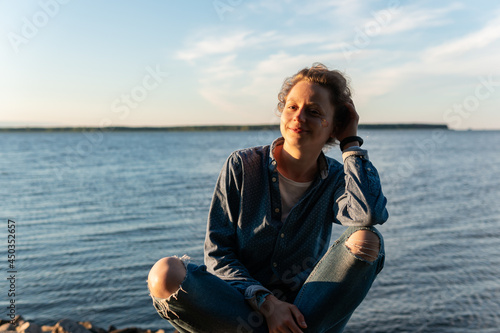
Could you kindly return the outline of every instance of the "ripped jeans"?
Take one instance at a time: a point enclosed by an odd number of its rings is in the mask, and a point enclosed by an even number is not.
[[[294,293],[294,303],[305,317],[308,328],[303,332],[322,333],[342,332],[353,312],[365,297],[377,275],[383,268],[385,255],[382,236],[374,227],[349,227],[334,243],[316,265],[307,279],[298,291]],[[198,266],[190,263],[186,265],[187,273],[178,291],[167,299],[152,297],[154,306],[161,317],[167,320],[180,332],[229,332],[233,333],[268,332],[264,316],[248,305],[243,295],[223,280],[206,271],[206,265]],[[367,261],[353,255],[345,245],[346,240],[355,232],[362,229],[371,230],[377,234],[380,240],[380,249],[378,257],[373,261]],[[283,293],[270,288],[277,297],[283,300]],[[286,301],[291,302],[290,297]]]

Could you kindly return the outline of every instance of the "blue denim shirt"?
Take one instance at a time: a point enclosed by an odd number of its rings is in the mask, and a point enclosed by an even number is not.
[[[319,174],[303,196],[291,210],[285,221],[281,223],[281,203],[279,185],[279,177],[273,152],[276,146],[283,143],[283,138],[279,138],[271,145],[244,149],[232,153],[227,160],[219,176],[214,193],[209,214],[205,246],[205,263],[208,270],[229,283],[250,299],[256,291],[263,290],[277,280],[288,286],[302,285],[316,263],[327,252],[332,229],[332,222],[350,226],[366,226],[384,223],[388,218],[386,207],[386,199],[382,193],[378,173],[368,158],[367,151],[359,148],[343,153],[344,165],[322,153],[318,160]]]

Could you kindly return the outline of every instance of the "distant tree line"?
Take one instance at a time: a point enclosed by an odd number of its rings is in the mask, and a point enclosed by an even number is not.
[[[170,131],[175,132],[204,131],[250,131],[273,130],[279,130],[279,124],[274,124],[272,125],[218,125],[196,126],[153,127],[106,127],[102,128],[86,127],[22,127],[0,128],[0,132],[80,132],[86,130],[92,130],[99,129],[103,131],[118,131],[122,132],[129,131]],[[358,129],[448,129],[447,124],[360,124]]]

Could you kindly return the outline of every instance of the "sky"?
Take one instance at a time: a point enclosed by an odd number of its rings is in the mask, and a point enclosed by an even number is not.
[[[227,0],[182,1],[72,0],[56,0],[22,1],[0,0],[0,127],[73,126],[163,126],[241,124],[274,124],[280,122],[276,111],[277,95],[284,79],[316,62],[344,72],[350,80],[355,104],[362,123],[444,123],[454,129],[500,129],[500,3],[488,0],[462,1],[407,1],[315,0],[311,1]]]

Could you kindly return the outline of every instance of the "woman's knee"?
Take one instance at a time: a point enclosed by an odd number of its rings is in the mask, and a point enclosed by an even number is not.
[[[345,244],[352,254],[365,260],[371,262],[375,261],[378,258],[381,247],[381,241],[379,235],[371,230],[366,229],[362,229],[353,233],[347,240]]]
[[[148,286],[152,296],[160,298],[167,298],[178,290],[186,275],[186,269],[183,262],[178,257],[166,257],[157,261],[150,270],[148,277]]]

